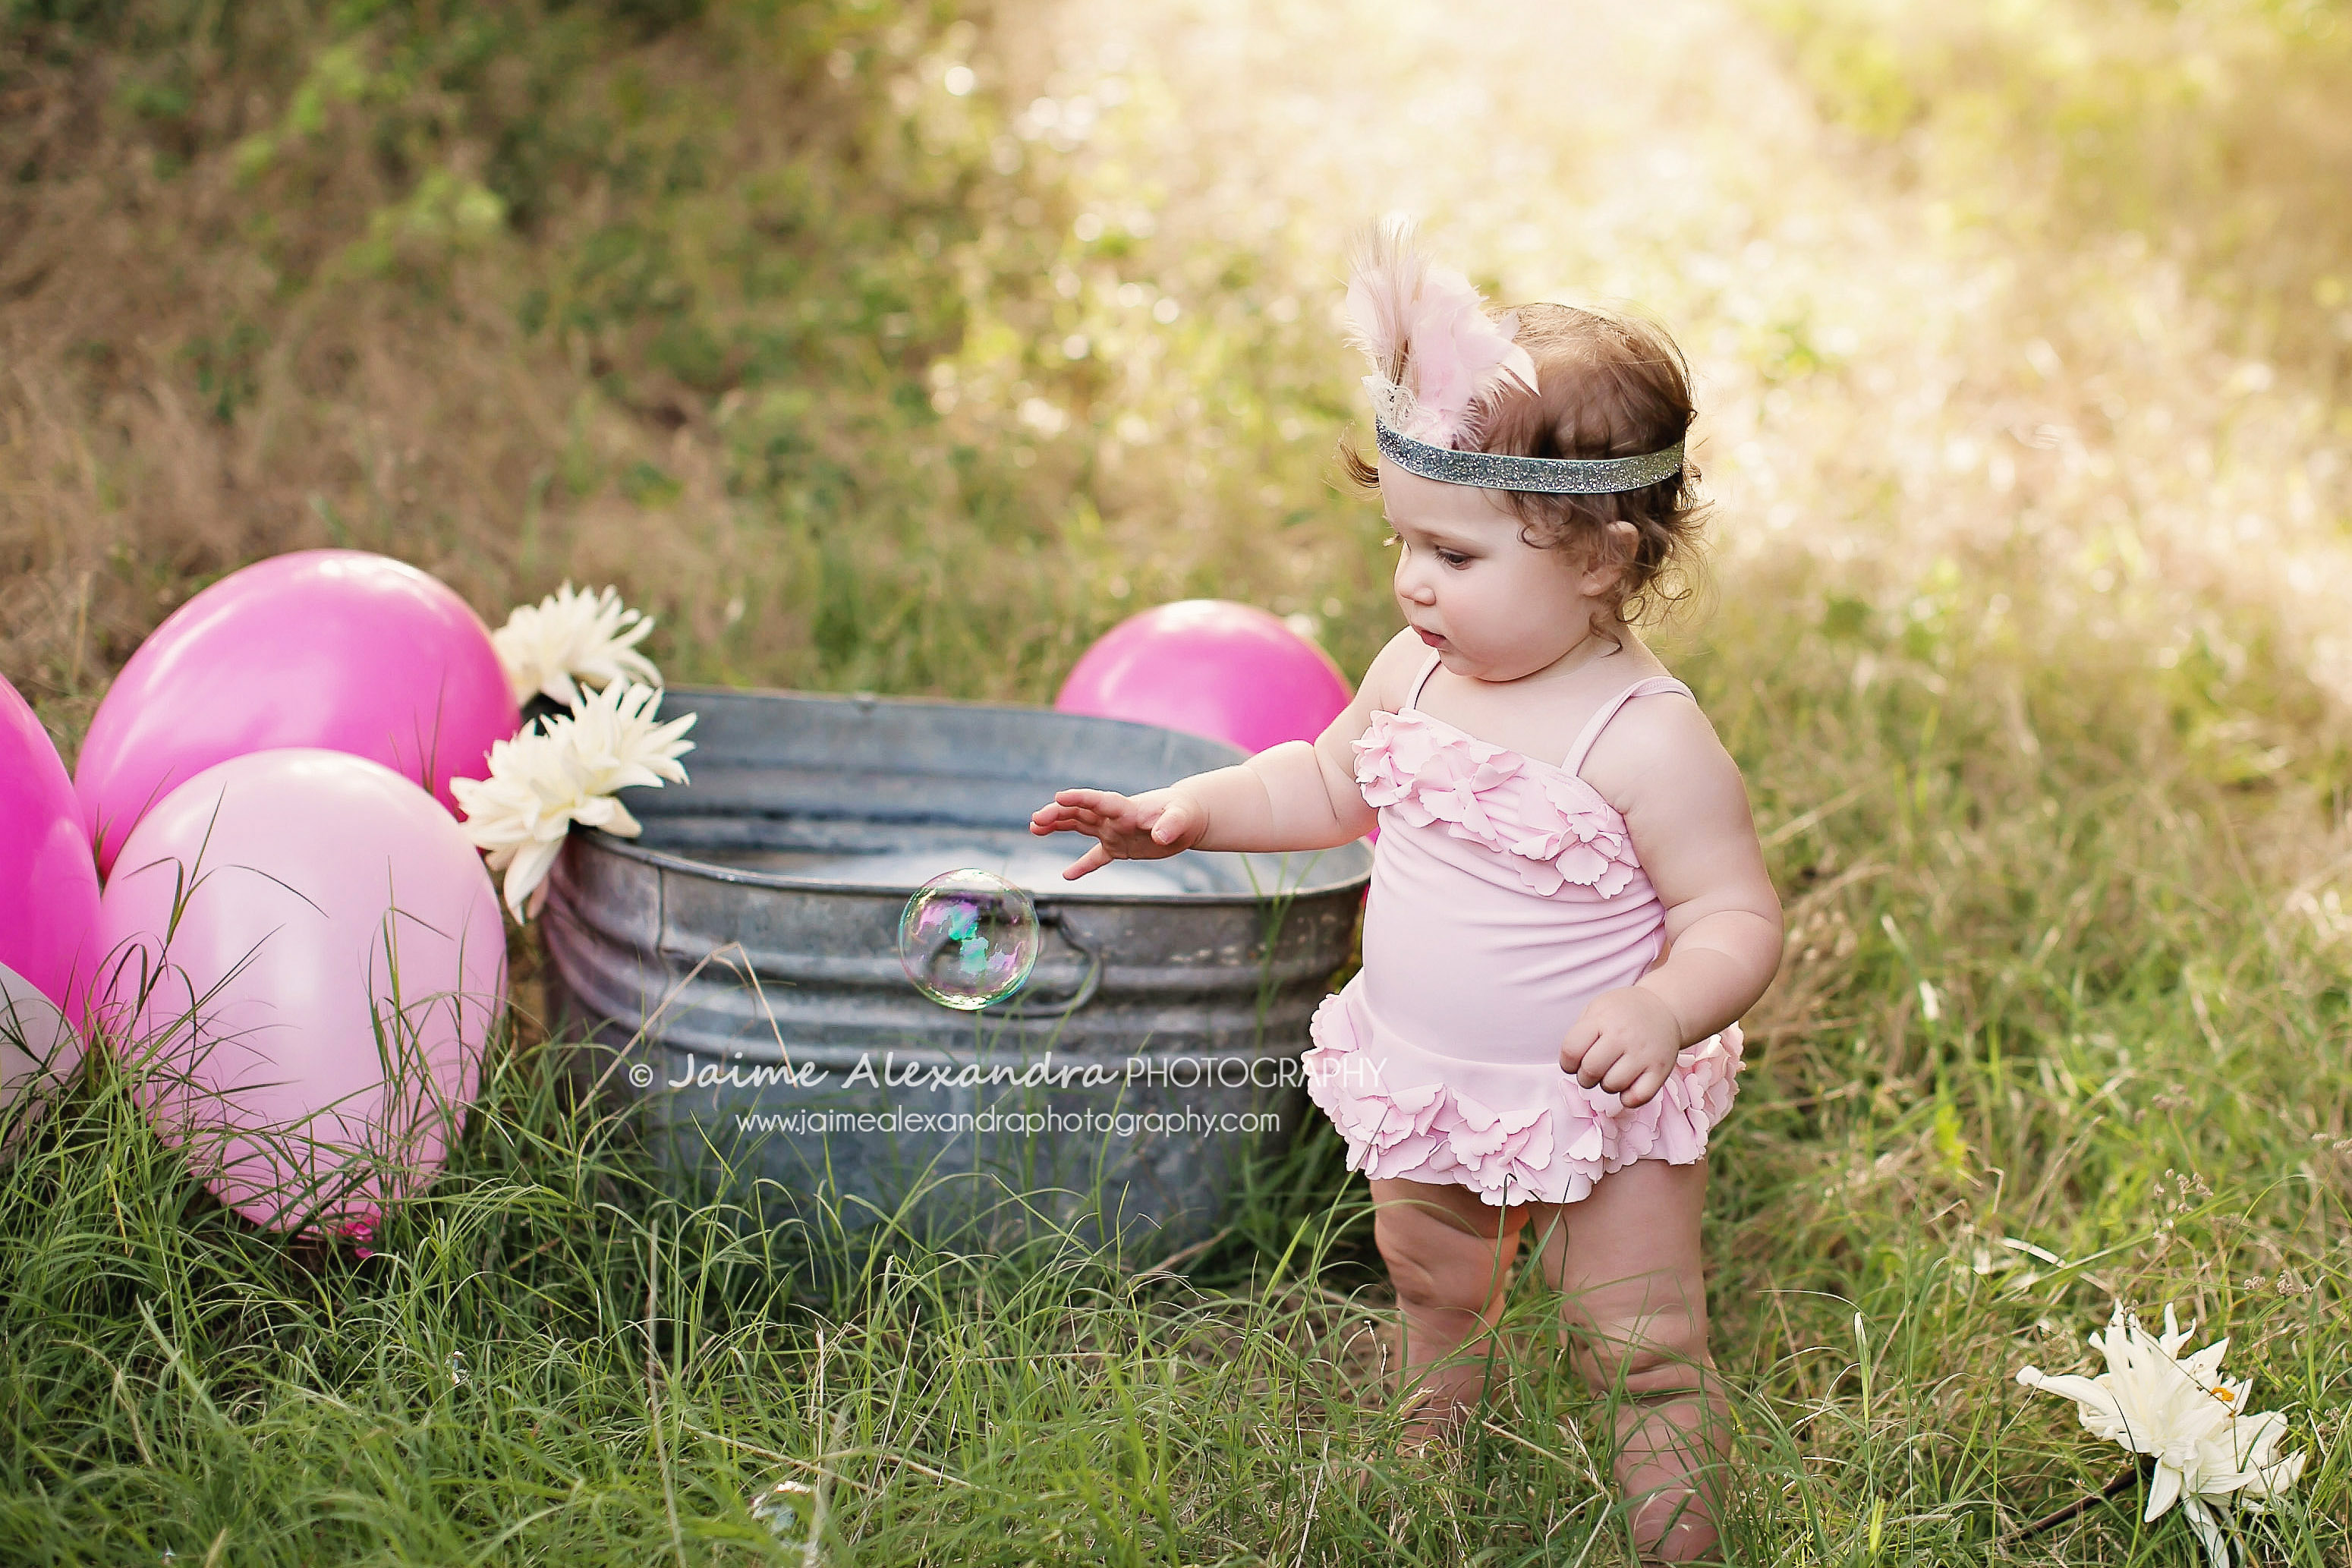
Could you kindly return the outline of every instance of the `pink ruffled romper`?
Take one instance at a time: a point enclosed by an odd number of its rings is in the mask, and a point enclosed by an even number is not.
[[[1438,660],[1433,655],[1400,712],[1376,712],[1356,748],[1358,782],[1381,823],[1364,922],[1362,971],[1316,1011],[1306,1061],[1309,1092],[1347,1141],[1349,1168],[1375,1177],[1468,1185],[1490,1204],[1580,1201],[1602,1176],[1647,1157],[1685,1164],[1703,1159],[1710,1129],[1729,1110],[1742,1058],[1738,1025],[1684,1050],[1661,1092],[1631,1110],[1613,1091],[1582,1088],[1558,1062],[1565,1034],[1593,996],[1636,982],[1664,950],[1664,907],[1637,859],[1622,816],[1577,773],[1601,732],[1627,700],[1658,692],[1692,693],[1671,678],[1643,679],[1601,706],[1559,767],[1475,739],[1414,706]]]

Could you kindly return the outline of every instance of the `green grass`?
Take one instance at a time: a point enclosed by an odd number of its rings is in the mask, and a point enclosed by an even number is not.
[[[772,1228],[667,1198],[623,1125],[566,1102],[549,1045],[501,1051],[449,1173],[391,1221],[369,1259],[290,1249],[212,1206],[145,1130],[119,1076],[100,1067],[0,1184],[1,1351],[12,1399],[0,1540],[22,1562],[197,1560],[225,1540],[222,1561],[793,1561],[746,1507],[777,1478],[822,1486],[831,1562],[1529,1562],[1617,1560],[1594,1405],[1535,1344],[1454,1470],[1400,1467],[1373,1337],[1379,1300],[1360,1199],[1321,1129],[1248,1194],[1239,1234],[1178,1279],[1135,1275],[1051,1237],[1010,1254],[905,1243],[876,1251],[823,1223]],[[2217,790],[2178,776],[2064,788],[2041,766],[1961,779],[1986,740],[1956,717],[1924,755],[1910,750],[1916,717],[1820,680],[1829,649],[1815,643],[1769,687],[1809,693],[1798,735],[1839,756],[1862,795],[1779,846],[1793,917],[1790,974],[1757,1023],[1755,1065],[1717,1147],[1711,1226],[1718,1352],[1739,1394],[1741,1562],[1981,1562],[1994,1531],[2105,1482],[2115,1460],[2010,1380],[2018,1364],[2075,1365],[2109,1300],[2174,1302],[2234,1341],[2230,1360],[2315,1454],[2301,1496],[2257,1530],[2275,1562],[2342,1562],[2347,1358],[2341,1321],[2347,1165],[2341,984],[2312,927],[2244,868],[2264,853]],[[2014,1560],[2172,1563],[2187,1547],[2177,1524],[2142,1534],[2110,1511]],[[1746,742],[1739,702],[1710,681],[1726,730]],[[2012,1238],[2071,1260],[2056,1268],[2003,1244]],[[1546,1305],[1523,1290],[1518,1321],[1539,1323]]]
[[[2214,213],[2304,184],[2322,153],[2221,192],[2166,172],[2262,130],[2255,95],[2200,120],[2158,91],[2170,65],[2101,88],[2097,48],[2011,58],[2016,29],[1927,31],[1843,5],[1770,11],[1801,81],[1858,140],[1861,192],[1909,191],[1959,230],[1950,276],[2022,278],[1979,306],[1872,294],[1874,257],[1778,237],[1814,270],[1748,282],[1749,238],[1657,202],[1660,259],[1564,221],[1556,247],[1655,300],[1702,357],[1710,475],[1727,499],[1709,602],[1665,637],[1746,773],[1790,919],[1783,976],[1750,1019],[1750,1070],[1712,1156],[1710,1308],[1741,1426],[1732,1536],[1741,1563],[2183,1563],[2195,1548],[2177,1518],[2141,1528],[2128,1497],[2029,1543],[1995,1537],[2115,1475],[2117,1459],[2013,1372],[2080,1368],[2112,1301],[2195,1315],[2313,1458],[2298,1494],[2249,1534],[2258,1562],[2352,1563],[2352,846],[2343,827],[2347,699],[2327,675],[2346,429],[2321,242],[2349,210],[2330,195],[2293,247],[2232,250]],[[1154,152],[1178,88],[1128,68],[1134,124],[1077,139],[1024,106],[1102,89],[1036,58],[1029,12],[831,5],[213,7],[0,4],[0,87],[30,126],[0,216],[22,238],[0,308],[0,661],[70,750],[113,668],[194,587],[272,550],[336,542],[392,550],[445,574],[488,615],[572,575],[655,608],[672,678],[1043,700],[1092,636],[1141,603],[1205,592],[1310,615],[1356,668],[1393,626],[1370,506],[1326,482],[1355,373],[1331,338],[1320,230],[1252,239]],[[630,1126],[567,1099],[527,936],[516,942],[518,1009],[448,1172],[358,1259],[259,1236],[206,1199],[102,1061],[0,1173],[0,1557],[15,1563],[803,1562],[747,1510],[779,1479],[822,1492],[824,1560],[837,1563],[1618,1563],[1602,1412],[1528,1331],[1477,1434],[1447,1467],[1402,1464],[1376,1332],[1385,1300],[1361,1194],[1323,1126],[1249,1179],[1230,1237],[1171,1279],[1046,1238],[1010,1253],[949,1237],[872,1247],[838,1225],[770,1226],[667,1195]],[[2011,208],[2001,103],[2051,75],[2109,117]],[[2110,242],[2151,201],[2198,234],[2186,304]],[[2294,600],[2250,536],[2204,526],[2251,510],[2292,528],[2321,586]],[[2024,12],[2137,48],[2174,11],[2086,3]],[[2224,63],[2258,60],[2302,10],[2208,15]],[[2287,321],[2273,387],[2216,391]],[[1954,389],[1929,415],[1906,400],[1932,373]]]

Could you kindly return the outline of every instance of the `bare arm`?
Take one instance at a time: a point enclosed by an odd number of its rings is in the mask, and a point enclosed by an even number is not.
[[[1423,647],[1409,630],[1399,635],[1375,658],[1351,703],[1314,742],[1288,742],[1257,753],[1242,763],[1195,775],[1133,797],[1108,791],[1067,789],[1032,816],[1033,835],[1075,830],[1097,841],[1063,873],[1066,879],[1079,878],[1116,858],[1160,858],[1189,848],[1283,851],[1332,847],[1350,842],[1370,831],[1377,820],[1355,781],[1352,744],[1367,729],[1373,710],[1394,708],[1417,665]]]
[[[1658,1090],[1679,1049],[1706,1038],[1733,1022],[1762,994],[1779,967],[1783,921],[1737,767],[1695,705],[1667,698],[1631,703],[1606,732],[1587,768],[1587,777],[1622,808],[1637,853],[1664,907],[1665,958],[1633,986],[1596,997],[1569,1033],[1561,1065],[1585,1084],[1620,1091],[1628,1105],[1640,1105]]]

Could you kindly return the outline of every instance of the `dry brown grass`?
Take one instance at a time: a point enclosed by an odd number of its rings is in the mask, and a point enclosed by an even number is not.
[[[718,643],[748,572],[799,542],[766,537],[720,424],[761,392],[739,341],[763,319],[827,311],[782,382],[801,446],[846,461],[888,419],[944,337],[952,347],[966,285],[994,282],[956,196],[1006,202],[1022,186],[979,163],[970,134],[923,143],[875,81],[972,46],[919,12],[888,26],[811,10],[777,23],[740,7],[649,40],[600,11],[530,12],[461,93],[450,43],[379,24],[354,34],[300,6],[192,17],[166,3],[135,7],[111,37],[30,25],[0,33],[0,89],[12,182],[0,190],[0,664],[70,741],[110,673],[171,607],[222,572],[276,551],[340,543],[395,552],[447,579],[487,614],[564,575],[615,581],[677,617],[672,646]],[[858,298],[920,220],[940,227],[948,259],[979,274],[899,281],[912,327],[877,345]],[[782,605],[747,627],[749,662],[772,679],[789,673],[811,630]],[[729,275],[798,257],[803,294],[761,302]],[[720,347],[692,381],[665,361],[664,335],[684,320]],[[615,234],[642,243],[619,284],[580,259]],[[659,158],[695,158],[709,173],[684,178]]]

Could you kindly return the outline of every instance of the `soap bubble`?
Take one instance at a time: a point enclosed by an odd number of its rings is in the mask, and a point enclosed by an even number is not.
[[[1012,994],[1027,981],[1043,944],[1034,902],[1024,889],[999,876],[981,869],[958,869],[930,879],[908,900],[899,923],[898,948],[901,965],[917,988],[936,1003],[961,1010],[976,1010]]]
[[[814,1489],[806,1484],[789,1480],[778,1481],[751,1501],[749,1511],[753,1519],[766,1524],[778,1539],[790,1542],[803,1538],[808,1526],[803,1510],[814,1514]]]

